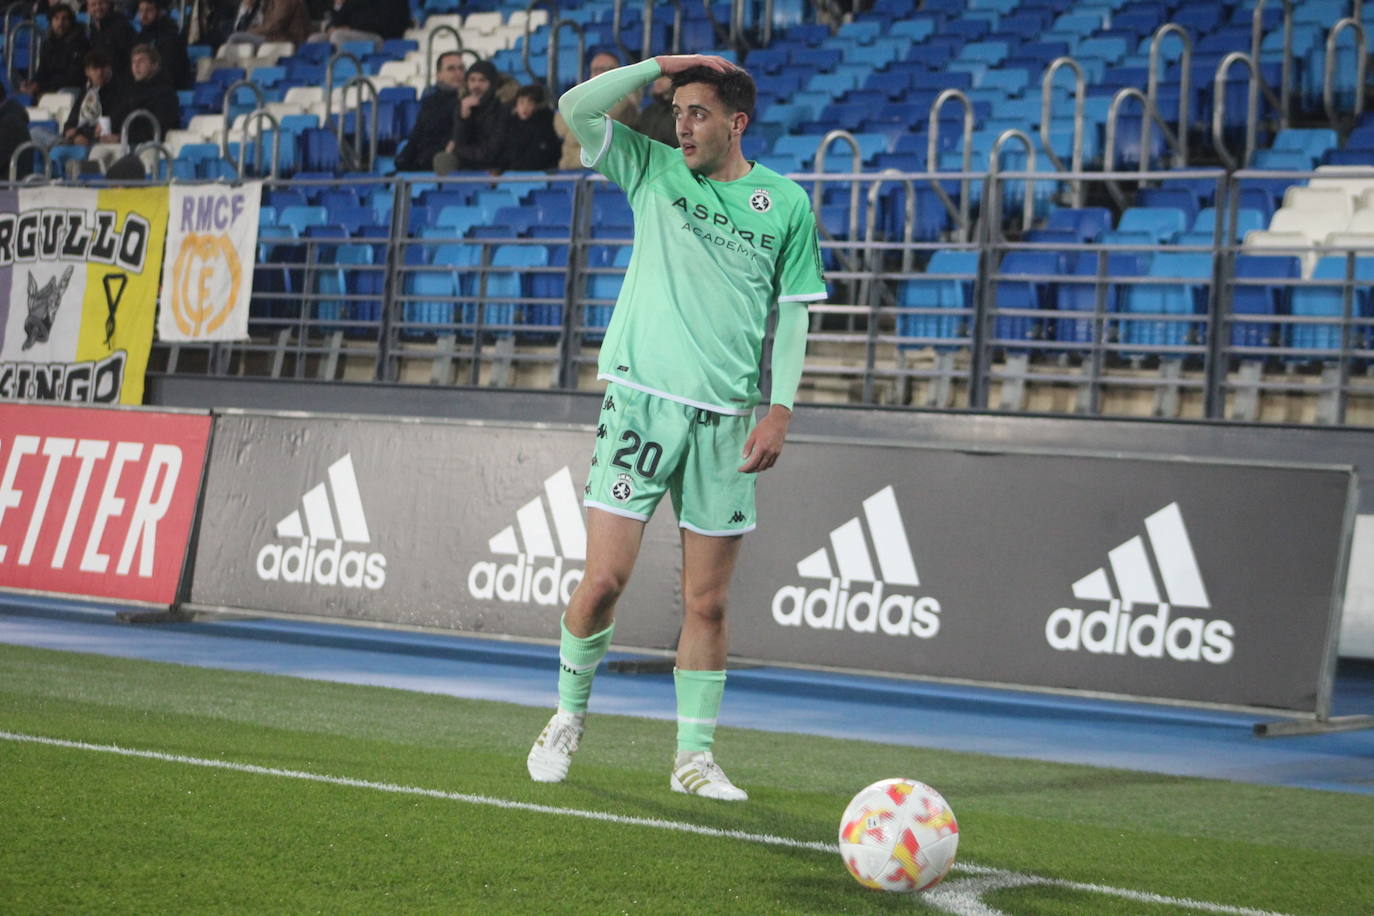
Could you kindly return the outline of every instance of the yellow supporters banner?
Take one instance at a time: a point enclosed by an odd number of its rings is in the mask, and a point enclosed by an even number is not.
[[[0,400],[21,399],[134,404],[142,403],[146,368],[153,335],[167,223],[168,190],[164,187],[106,189],[45,187],[0,191],[0,293],[9,293],[0,306]]]

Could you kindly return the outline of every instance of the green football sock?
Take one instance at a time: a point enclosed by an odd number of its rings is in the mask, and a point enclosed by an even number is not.
[[[677,748],[678,752],[691,751],[705,751],[711,748],[724,689],[726,677],[725,670],[707,671],[675,669],[674,676],[677,705]]]
[[[567,712],[582,713],[586,711],[597,667],[606,654],[612,638],[614,623],[603,630],[584,638],[573,636],[560,619],[560,668],[558,682],[559,709]]]

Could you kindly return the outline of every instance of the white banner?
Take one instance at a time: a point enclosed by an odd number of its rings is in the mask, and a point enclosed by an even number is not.
[[[244,340],[248,338],[248,317],[257,240],[262,182],[256,181],[234,185],[220,184],[171,187],[165,260],[166,270],[161,293],[158,326],[159,340],[171,342]]]

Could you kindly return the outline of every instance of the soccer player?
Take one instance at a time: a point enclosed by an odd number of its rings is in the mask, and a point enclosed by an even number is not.
[[[677,751],[669,787],[678,792],[737,802],[748,798],[716,765],[711,749],[725,682],[727,593],[743,533],[755,528],[755,475],[773,466],[781,453],[804,360],[808,303],[826,298],[815,221],[806,193],[793,182],[742,155],[741,140],[752,114],[756,87],[746,71],[718,56],[674,55],[611,70],[571,89],[560,100],[560,111],[582,144],[584,162],[624,188],[635,215],[634,251],[599,357],[599,378],[607,381],[584,500],[587,511],[587,563],[562,620],[557,709],[526,758],[529,773],[536,782],[563,781],[581,737],[594,674],[612,639],[616,602],[631,576],[646,522],[666,491],[681,524],[684,616],[676,657]],[[642,135],[605,115],[622,97],[662,76],[671,77],[679,151]],[[754,418],[766,321],[775,305],[778,313],[773,349],[771,406],[756,426]]]

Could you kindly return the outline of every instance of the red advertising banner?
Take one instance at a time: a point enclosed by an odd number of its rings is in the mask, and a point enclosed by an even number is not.
[[[0,403],[0,589],[17,589],[170,605],[175,601],[189,543],[212,423],[210,415],[168,413],[138,410]]]

